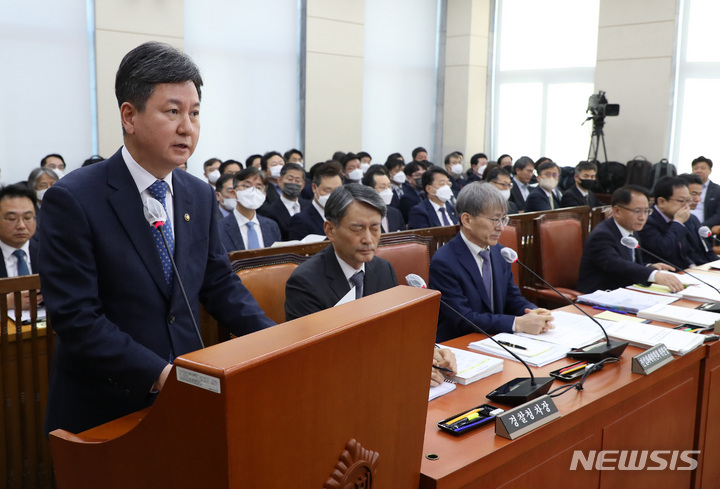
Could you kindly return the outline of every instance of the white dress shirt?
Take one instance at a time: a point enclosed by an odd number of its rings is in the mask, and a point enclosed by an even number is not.
[[[257,213],[254,214],[252,219],[248,219],[244,216],[236,209],[234,209],[233,214],[238,224],[243,242],[246,250],[249,249],[248,242],[248,222],[254,222],[254,228],[258,237],[259,248],[264,248],[264,242],[261,229],[260,224],[258,220]]]

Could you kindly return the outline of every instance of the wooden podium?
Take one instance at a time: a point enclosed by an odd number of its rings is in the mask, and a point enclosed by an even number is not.
[[[351,482],[368,489],[418,488],[434,341],[440,298],[439,292],[402,286],[176,358],[166,385],[152,407],[76,435],[59,429],[49,434],[58,489],[153,487],[198,488],[343,487]]]

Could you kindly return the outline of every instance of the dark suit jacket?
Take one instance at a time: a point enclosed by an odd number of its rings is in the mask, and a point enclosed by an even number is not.
[[[666,222],[660,212],[656,209],[649,217],[644,227],[639,234],[645,249],[667,261],[674,266],[684,269],[690,266],[692,257],[688,252],[691,246],[687,239],[688,234],[686,226],[674,221]],[[645,262],[654,263],[660,261],[648,253],[643,253],[643,258]]]
[[[29,244],[30,263],[29,264],[30,272],[34,274],[38,273],[38,242],[35,238],[31,238]],[[6,278],[8,276],[4,258],[0,252],[0,278]]]
[[[531,190],[525,203],[525,212],[544,211],[551,210],[550,199],[542,188],[538,186]],[[559,200],[553,191],[553,196],[555,204],[555,209],[559,209],[561,206],[560,198]]]
[[[710,181],[709,182],[704,202],[704,222],[702,224],[712,228],[713,226],[720,225],[720,185]]]
[[[511,195],[509,201],[515,203],[518,211],[525,211],[526,203],[521,191],[517,184],[513,180],[513,186],[511,189]],[[529,190],[532,191],[532,189]]]
[[[614,220],[610,218],[598,224],[586,239],[580,265],[577,289],[582,292],[589,293],[599,290],[611,290],[631,285],[637,283],[645,283],[654,269],[643,265],[642,257],[639,249],[635,251],[639,263],[633,262],[631,250],[621,244],[622,235]],[[638,233],[634,233],[636,239]],[[652,260],[652,264],[658,260]]]
[[[700,265],[712,261],[717,260],[718,256],[713,251],[712,242],[706,238],[701,238],[698,231],[701,226],[701,224],[697,217],[691,214],[685,225],[687,233],[687,240],[690,246],[690,250],[687,250],[690,257],[690,261],[696,265]]]
[[[575,184],[573,184],[570,188],[563,193],[561,201],[561,207],[571,207],[588,205],[591,208],[597,207],[601,205],[592,191],[588,191],[587,201]]]
[[[50,320],[57,335],[47,406],[46,431],[63,428],[76,433],[149,406],[156,396],[149,392],[161,372],[172,358],[200,348],[193,324],[176,278],[171,286],[165,281],[160,258],[150,227],[143,214],[143,204],[136,185],[119,151],[108,160],[74,171],[48,190],[44,198],[42,238],[38,259],[43,294]],[[247,334],[273,325],[231,268],[226,252],[219,239],[216,197],[208,184],[179,169],[173,173],[173,186],[175,249],[174,256],[196,323],[200,322],[199,306],[201,302],[209,313],[236,334]]]
[[[325,235],[324,228],[324,219],[315,208],[312,203],[299,213],[293,216],[290,220],[288,227],[288,240],[301,240],[309,234],[314,234]]]
[[[258,214],[268,218],[272,219],[277,223],[280,230],[281,237],[283,241],[289,240],[289,228],[291,216],[281,199],[270,204],[265,204],[258,209]],[[312,205],[310,201],[299,197],[298,201],[300,204],[301,211]]]
[[[475,259],[459,233],[456,237],[436,251],[430,264],[429,279],[429,288],[441,291],[443,301],[490,334],[502,332],[511,332],[515,317],[523,315],[526,308],[533,309],[537,307],[522,297],[519,289],[514,283],[511,267],[500,255],[501,244],[491,247],[491,259],[493,279],[493,302],[495,314],[491,312],[489,295],[485,290],[482,277]],[[476,331],[454,312],[441,304],[436,339],[440,342],[468,334]]]
[[[286,284],[286,295],[285,304],[286,320],[290,320],[305,316],[332,307],[350,291],[350,286],[336,258],[333,246],[330,245],[296,268],[291,275]],[[371,261],[365,264],[365,271],[363,289],[363,297],[389,289],[397,285],[397,279],[391,264],[387,261],[376,256]]]
[[[236,217],[233,213],[224,218],[220,223],[220,238],[223,245],[228,252],[246,249]],[[264,247],[270,247],[275,242],[281,240],[279,227],[276,222],[269,218],[257,215],[263,239]]]
[[[402,184],[403,191],[403,195],[400,200],[399,204],[399,208],[402,214],[405,221],[409,223],[409,218],[410,210],[416,205],[423,201],[424,199],[420,193],[412,187],[406,182]]]
[[[389,228],[387,232],[391,232],[402,231],[406,230],[406,225],[401,213],[399,210],[391,206],[387,206],[387,219]]]
[[[420,229],[445,226],[445,224],[441,222],[430,201],[431,200],[425,200],[411,208],[408,223],[408,229]],[[447,201],[445,205],[447,215],[452,224],[457,224],[458,220],[454,207]]]
[[[266,193],[266,197],[265,204],[271,204],[280,200],[280,194],[275,186],[272,182],[268,182],[268,185]]]
[[[519,211],[516,204],[512,200],[508,200],[507,202],[508,206],[507,214],[510,215],[514,214],[518,214]]]

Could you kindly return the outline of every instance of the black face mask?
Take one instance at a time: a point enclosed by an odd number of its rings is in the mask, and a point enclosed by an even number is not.
[[[591,190],[592,188],[595,184],[596,180],[590,179],[580,179],[580,181],[579,186],[584,189],[587,190]]]
[[[293,200],[297,198],[300,194],[302,189],[302,185],[295,183],[284,183],[282,193],[286,198]]]
[[[422,189],[422,178],[420,177],[414,179],[414,182],[417,189],[420,190]]]

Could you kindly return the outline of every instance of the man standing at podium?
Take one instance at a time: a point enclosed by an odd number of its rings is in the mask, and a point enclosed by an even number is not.
[[[199,322],[199,303],[236,335],[244,335],[273,325],[232,270],[218,234],[217,205],[211,186],[182,171],[172,171],[184,165],[195,149],[199,133],[199,115],[202,80],[197,66],[183,53],[165,43],[149,42],[129,52],[122,61],[116,76],[115,90],[123,126],[124,146],[108,160],[73,172],[46,193],[43,208],[42,246],[38,257],[45,301],[51,323],[57,334],[47,409],[46,432],[59,428],[77,433],[151,405],[166,381],[175,357],[202,347],[191,318]],[[163,206],[168,219],[160,232],[144,218],[143,205],[153,197]],[[180,282],[184,285],[190,310],[183,299]],[[174,256],[177,272],[171,266],[170,256]]]

